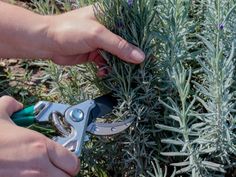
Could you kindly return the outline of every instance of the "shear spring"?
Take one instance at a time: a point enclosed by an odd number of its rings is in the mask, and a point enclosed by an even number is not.
[[[70,136],[68,135],[72,132],[70,132],[70,128],[68,127],[69,126],[64,123],[66,122],[63,122],[63,115],[62,117],[61,113],[57,112],[53,112],[51,115],[50,121],[52,125],[59,134],[65,137]]]

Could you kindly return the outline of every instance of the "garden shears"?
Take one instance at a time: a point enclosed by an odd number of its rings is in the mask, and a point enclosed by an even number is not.
[[[78,156],[80,156],[82,147],[88,133],[95,135],[106,136],[113,135],[121,132],[127,129],[132,123],[134,119],[130,118],[126,120],[121,122],[107,123],[96,122],[97,118],[104,118],[112,112],[114,105],[116,107],[117,101],[109,94],[103,96],[85,101],[76,105],[72,105],[42,101],[39,102],[35,105],[25,108],[13,114],[11,118],[17,125],[25,127],[35,123],[47,124],[49,123],[53,125],[54,129],[58,132],[58,136],[53,137],[53,140],[67,148],[69,150],[73,152]]]

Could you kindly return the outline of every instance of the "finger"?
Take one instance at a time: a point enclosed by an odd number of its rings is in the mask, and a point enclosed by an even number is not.
[[[47,141],[47,145],[48,155],[50,160],[53,165],[67,173],[71,175],[71,176],[75,176],[79,171],[80,167],[80,163],[78,158],[72,153],[60,145],[56,143],[49,139]]]
[[[18,111],[23,108],[23,105],[17,101],[13,98],[9,96],[2,96],[0,99],[0,115],[3,116],[3,115],[6,116],[11,116],[14,112]]]
[[[97,48],[103,49],[115,55],[121,59],[128,62],[137,64],[142,62],[145,58],[145,56],[144,52],[135,46],[129,43],[125,40],[120,37],[121,36],[116,35],[107,29],[105,28],[102,29],[104,30],[100,30],[100,34],[98,34],[96,40],[97,38],[96,44],[95,42]]]
[[[96,75],[101,78],[102,78],[108,75],[108,70],[103,68],[101,69],[99,69]]]
[[[100,68],[106,66],[108,66],[107,62],[100,56],[98,57],[94,60],[94,63]]]
[[[104,58],[100,55],[98,51],[93,51],[95,52],[91,52],[88,57],[90,63],[91,62],[92,62],[96,64],[99,68],[102,67],[106,66],[107,64],[106,60],[104,60]]]
[[[70,177],[70,175],[61,170],[54,166],[50,168],[49,175],[47,176],[54,177]]]
[[[108,68],[107,70],[108,66],[106,60],[104,60],[104,58],[100,55],[98,51],[94,51],[96,52],[91,52],[89,56],[89,61],[94,63],[98,66],[98,70],[96,74],[98,78],[99,77],[102,78],[106,76],[107,76],[108,72]]]

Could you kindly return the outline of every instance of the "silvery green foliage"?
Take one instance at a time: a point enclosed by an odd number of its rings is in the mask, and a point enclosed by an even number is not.
[[[166,136],[161,141],[163,144],[163,150],[162,155],[174,158],[169,162],[172,165],[178,167],[177,173],[186,173],[191,175],[189,176],[201,176],[203,172],[201,165],[201,159],[199,158],[198,147],[193,142],[195,139],[196,133],[190,129],[194,122],[194,117],[191,115],[193,107],[195,103],[195,95],[191,95],[191,69],[186,70],[182,65],[182,63],[186,65],[188,61],[192,59],[195,54],[189,52],[192,46],[191,42],[188,38],[193,32],[195,25],[189,15],[192,1],[174,0],[168,0],[160,2],[159,8],[157,8],[160,20],[159,25],[158,23],[156,32],[157,36],[160,41],[162,49],[161,49],[159,54],[162,60],[159,66],[164,68],[161,77],[161,83],[162,91],[160,95],[161,99],[160,101],[164,107],[164,119],[162,123],[155,124],[158,129],[164,130]],[[170,72],[166,72],[167,69]]]
[[[195,26],[193,20],[189,17],[191,4],[191,1],[187,0],[162,0],[158,1],[156,10],[157,12],[157,18],[154,23],[155,31],[156,36],[158,45],[158,51],[157,55],[159,60],[158,65],[159,82],[158,82],[157,86],[160,92],[158,96],[160,97],[163,102],[167,101],[166,98],[171,97],[175,100],[174,97],[177,97],[178,95],[176,88],[173,84],[172,80],[173,81],[167,71],[171,71],[175,66],[182,63],[186,63],[193,58],[195,54],[188,52],[194,44],[188,39],[193,32]],[[162,115],[160,121],[166,124],[171,124],[172,120],[168,120],[170,112],[169,113],[168,109],[163,108],[161,113]]]
[[[181,90],[181,82],[177,83],[178,80],[184,81],[185,72],[174,72],[173,78],[180,76],[184,77],[176,80],[174,82],[178,91],[180,103],[174,101],[173,96],[167,101],[172,105],[163,104],[169,109],[176,113],[176,115],[170,115],[171,118],[178,122],[180,127],[163,125],[157,125],[159,128],[184,135],[182,137],[174,136],[174,139],[163,139],[162,142],[176,145],[177,146],[184,146],[180,149],[176,148],[177,152],[164,152],[163,155],[172,156],[181,156],[187,158],[183,161],[172,164],[172,165],[185,167],[176,172],[187,172],[192,176],[216,176],[224,173],[227,168],[233,165],[232,156],[235,156],[235,126],[234,128],[235,120],[233,113],[235,104],[233,102],[234,91],[232,91],[234,68],[234,45],[233,38],[234,33],[230,34],[226,32],[226,30],[231,31],[226,26],[228,21],[234,13],[234,3],[229,1],[225,2],[219,1],[208,1],[203,3],[207,9],[205,12],[205,21],[206,27],[202,28],[204,37],[197,35],[199,39],[206,47],[201,48],[200,54],[197,56],[202,72],[198,79],[202,80],[202,82],[198,83],[192,79],[192,82],[197,86],[197,100],[200,102],[202,107],[198,109],[199,105],[195,106],[193,102],[189,105],[194,106],[196,113],[189,113],[190,108],[185,108],[182,101],[187,93],[182,91]],[[187,124],[183,125],[182,121],[184,116],[189,116],[194,118],[183,121]],[[229,42],[231,45],[231,50],[225,50],[229,48]],[[188,96],[194,100],[193,94]],[[185,87],[189,87],[186,81]],[[187,129],[186,133],[183,132]],[[181,159],[175,159],[178,161]]]
[[[50,92],[49,91],[48,96],[58,96],[57,101],[72,104],[77,104],[96,95],[98,90],[97,90],[95,86],[90,86],[88,82],[83,75],[79,74],[86,71],[85,67],[82,66],[78,67],[62,67],[49,62],[47,66],[45,69],[47,73],[46,78],[51,80],[50,84],[52,88]]]
[[[159,45],[158,50],[160,56],[159,60],[161,60],[162,67],[171,67],[178,63],[182,60],[187,59],[188,55],[188,48],[190,44],[187,40],[188,35],[190,35],[194,26],[193,21],[189,17],[190,10],[191,0],[158,0],[156,9],[157,13],[157,18],[155,22],[154,21],[156,27],[155,32]]]
[[[204,59],[198,61],[202,67],[204,73],[203,76],[205,80],[201,84],[195,83],[201,95],[197,98],[200,103],[204,107],[200,109],[205,109],[204,113],[199,113],[195,115],[200,120],[199,126],[195,127],[195,131],[199,132],[196,142],[201,144],[201,147],[199,149],[201,154],[208,153],[215,157],[205,158],[210,160],[208,161],[219,163],[217,168],[217,165],[211,169],[219,171],[224,172],[223,165],[221,164],[227,164],[230,166],[233,162],[231,158],[232,155],[235,155],[236,151],[235,146],[235,138],[236,138],[234,133],[235,129],[234,125],[235,123],[235,119],[232,114],[235,105],[233,102],[233,97],[234,95],[233,90],[231,93],[231,87],[233,82],[234,64],[233,55],[234,57],[234,46],[233,44],[231,54],[228,56],[224,56],[221,48],[217,53],[214,48],[212,51],[209,47],[208,49],[208,53],[204,56]],[[210,48],[210,43],[206,43]]]
[[[104,52],[102,53],[111,68],[111,72],[107,78],[103,82],[106,88],[113,91],[114,96],[118,97],[119,105],[114,113],[117,119],[126,119],[130,117],[135,117],[135,123],[130,130],[123,135],[116,139],[118,141],[117,146],[122,147],[122,152],[118,148],[114,153],[123,158],[119,159],[114,165],[126,171],[119,175],[126,176],[137,176],[143,173],[150,168],[150,164],[152,155],[158,152],[158,140],[156,140],[155,123],[158,119],[158,115],[155,110],[158,106],[157,89],[153,86],[157,84],[158,76],[156,73],[157,64],[157,60],[154,56],[156,49],[152,24],[156,14],[155,10],[156,2],[153,0],[137,0],[133,1],[119,0],[113,1],[107,0],[103,0],[98,8],[104,15],[98,17],[108,28],[131,43],[141,48],[145,52],[146,56],[145,62],[140,65],[134,65],[129,63],[123,62],[116,57]]]
[[[35,12],[36,12],[40,14],[46,15],[50,15],[54,14],[59,13],[59,10],[54,1],[50,0],[30,0],[32,6]]]
[[[203,31],[203,36],[198,36],[205,46],[198,60],[203,72],[203,81],[200,83],[195,83],[200,93],[198,99],[198,100],[202,105],[205,113],[199,113],[198,117],[201,121],[202,125],[198,127],[199,139],[204,141],[201,144],[201,148],[214,156],[206,158],[210,161],[223,164],[216,169],[212,170],[218,170],[223,172],[223,165],[230,167],[234,164],[234,160],[231,158],[236,155],[235,142],[235,117],[234,112],[235,105],[234,101],[235,91],[231,88],[234,81],[233,76],[235,68],[235,59],[234,32],[229,28],[228,21],[232,16],[235,17],[235,1],[214,1],[210,0],[206,2],[206,6],[211,7],[206,10],[205,22],[209,24]],[[211,28],[211,33],[208,32]],[[232,34],[227,32],[232,31]]]
[[[167,173],[167,169],[166,165],[164,169],[160,167],[159,161],[156,159],[154,159],[151,163],[151,164],[153,168],[153,172],[147,171],[147,174],[149,177],[175,177],[176,172],[175,168],[174,171],[171,175],[171,176],[168,174]],[[141,175],[141,177],[146,177],[143,175]]]
[[[176,173],[190,173],[192,177],[201,176],[201,162],[199,156],[199,151],[198,153],[199,148],[194,141],[195,140],[196,132],[190,128],[197,125],[193,123],[195,117],[191,116],[192,108],[196,100],[193,96],[192,101],[188,102],[190,94],[191,69],[187,72],[183,66],[178,65],[172,69],[169,74],[172,79],[175,86],[178,92],[178,98],[173,99],[169,97],[168,99],[168,103],[161,101],[162,104],[172,112],[168,117],[174,122],[172,125],[156,124],[156,127],[166,131],[175,132],[175,136],[170,137],[160,140],[165,144],[169,144],[180,147],[175,149],[178,151],[168,152],[162,152],[161,154],[165,156],[172,157],[170,156],[179,157],[184,157],[183,159],[184,161],[173,163],[170,165],[181,167]]]
[[[152,78],[156,76],[160,77],[153,82],[149,81],[150,87],[157,88],[156,97],[160,96],[160,102],[164,107],[160,106],[159,102],[154,97],[150,97],[153,102],[153,107],[147,110],[152,110],[155,116],[151,116],[143,111],[146,120],[150,119],[154,122],[159,122],[156,124],[157,130],[152,130],[152,132],[163,130],[159,135],[161,139],[163,152],[160,154],[168,157],[170,165],[177,166],[177,173],[181,173],[196,177],[205,176],[221,176],[233,164],[231,156],[235,154],[235,143],[234,126],[235,120],[233,115],[234,107],[233,99],[234,93],[232,90],[234,67],[234,44],[232,45],[234,37],[234,32],[230,33],[234,25],[232,22],[227,26],[228,21],[233,21],[234,13],[234,1],[201,1],[195,2],[184,0],[164,0],[155,2],[154,8],[158,15],[153,20],[154,22],[150,23],[157,38],[152,44],[157,44],[158,48],[151,53],[158,58],[159,62],[152,71]],[[142,117],[132,113],[138,112],[142,106],[142,99],[151,95],[147,89],[143,98],[137,91],[137,87],[131,88],[133,79],[139,76],[139,72],[146,71],[145,67],[139,68],[138,73],[134,72],[130,68],[135,67],[115,61],[113,56],[103,54],[111,63],[113,71],[105,85],[115,92],[116,96],[122,99],[123,103],[119,109],[120,113],[117,117],[122,118],[122,109],[128,115],[138,117],[139,124],[137,124],[133,131],[141,125]],[[132,30],[140,31],[138,30],[144,26],[134,28],[130,23],[129,18],[133,18],[132,23],[138,17],[130,15],[126,18],[126,12],[131,12],[123,10],[121,14],[123,18],[118,15],[121,7],[125,9],[122,5],[117,2],[109,3],[105,1],[105,5],[112,5],[116,7],[112,15],[106,14],[105,24],[110,24],[109,28],[129,41],[142,48],[141,43],[133,42],[137,37]],[[117,21],[120,22],[118,18],[122,19],[120,25],[124,25],[128,30],[116,30]],[[134,132],[133,136],[129,135],[129,140],[136,139],[134,143],[138,144],[140,140]],[[130,150],[126,152],[139,164],[140,162],[135,157]],[[191,71],[190,66],[194,67],[194,74],[191,78]],[[127,97],[131,91],[132,97]],[[132,100],[137,95],[139,99]],[[143,131],[148,130],[145,125]],[[138,83],[141,89],[143,84]],[[163,111],[158,114],[158,109]],[[157,155],[154,150],[152,155]],[[130,30],[131,34],[126,32]],[[122,21],[124,17],[126,21]],[[139,170],[136,174],[140,174]],[[153,141],[157,144],[158,141]]]

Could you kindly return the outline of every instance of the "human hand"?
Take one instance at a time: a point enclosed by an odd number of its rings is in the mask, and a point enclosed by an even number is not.
[[[0,98],[0,164],[1,168],[0,171],[0,176],[4,176],[11,177],[15,176],[22,177],[67,177],[74,176],[78,173],[79,169],[79,161],[77,157],[66,149],[60,145],[40,134],[31,130],[23,128],[17,126],[11,121],[10,116],[15,112],[23,108],[23,105],[18,102],[12,98],[7,96],[5,96]]]
[[[87,62],[95,62],[101,69],[106,63],[103,58],[99,55],[98,50],[104,50],[111,53],[128,62],[137,64],[142,62],[146,55],[139,49],[133,45],[130,44],[120,37],[112,33],[96,20],[94,12],[93,6],[89,6],[59,15],[52,15],[45,16],[36,14],[28,10],[6,3],[0,2],[0,9],[5,9],[0,11],[0,58],[13,58],[52,59],[56,64],[69,65],[79,64]]]
[[[117,56],[121,59],[128,62],[137,64],[142,62],[145,58],[145,54],[139,49],[133,45],[129,43],[120,37],[114,34],[107,29],[97,21],[94,12],[93,6],[89,6],[60,15],[50,16],[49,21],[48,37],[52,39],[52,45],[50,49],[52,54],[53,61],[58,64],[65,65],[71,65],[84,63],[89,62],[94,62],[100,67],[104,66],[106,63],[102,57],[98,54],[98,49],[102,49],[111,53]]]

